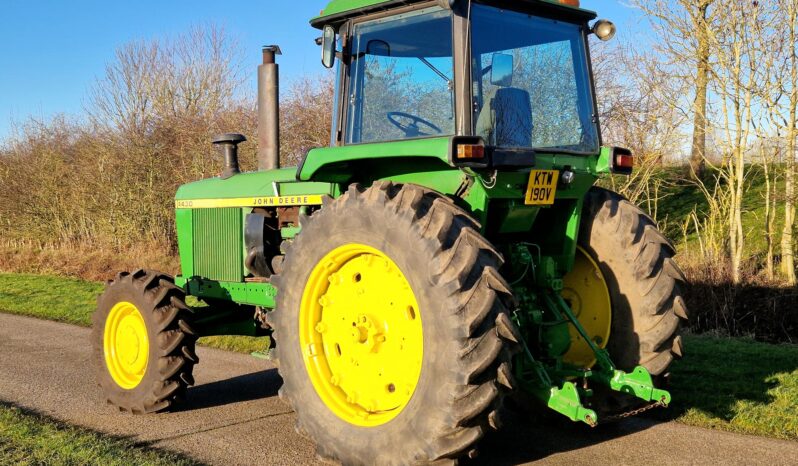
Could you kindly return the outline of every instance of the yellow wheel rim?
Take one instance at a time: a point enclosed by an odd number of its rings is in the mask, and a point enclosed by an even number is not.
[[[302,298],[299,316],[300,343],[305,364],[314,388],[326,406],[341,419],[356,426],[372,427],[384,424],[395,418],[408,404],[416,388],[422,368],[423,344],[421,313],[411,287],[399,267],[386,255],[377,249],[359,244],[349,244],[337,248],[325,256],[312,270]]]
[[[106,320],[104,332],[104,353],[106,365],[111,376],[116,383],[124,389],[133,389],[141,383],[147,368],[149,353],[149,343],[146,325],[140,312],[136,306],[128,302],[119,302],[112,308]]]
[[[598,265],[586,251],[581,248],[577,248],[574,267],[570,273],[564,277],[564,287],[562,293],[563,298],[570,304],[571,308],[588,335],[601,348],[605,348],[610,336],[612,316],[612,309],[609,291],[603,275]],[[570,364],[586,368],[592,367],[596,361],[592,351],[573,325],[569,325],[571,345],[563,360]]]

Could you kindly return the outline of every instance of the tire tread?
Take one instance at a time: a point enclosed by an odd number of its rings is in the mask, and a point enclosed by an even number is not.
[[[434,434],[422,445],[399,444],[391,462],[433,463],[440,461],[455,461],[474,452],[472,446],[491,428],[498,425],[498,410],[506,393],[513,384],[510,358],[517,350],[517,343],[506,336],[518,335],[507,315],[515,302],[508,285],[497,271],[503,262],[502,256],[479,232],[480,224],[446,197],[416,185],[377,182],[367,189],[353,183],[339,199],[328,203],[324,208],[302,219],[303,226],[314,221],[317,214],[343,216],[352,209],[383,209],[408,219],[421,239],[435,245],[430,267],[431,285],[448,291],[450,306],[441,309],[451,309],[447,316],[451,328],[456,330],[460,351],[453,355],[452,366],[460,385],[453,388],[452,393],[459,393],[460,397],[452,397],[448,405],[429,407],[446,412],[447,424],[433,427]],[[317,453],[325,459],[358,464],[373,461],[373,457],[354,459],[340,447],[319,444]],[[286,270],[304,246],[302,233],[286,249]],[[280,392],[282,398],[295,408],[290,377],[285,377],[284,385]],[[271,319],[280,322],[280,277],[274,277],[272,281],[278,284],[278,306]],[[279,347],[280,325],[275,325],[274,337]],[[305,420],[298,414],[297,428],[303,430]],[[415,456],[408,458],[410,449]]]
[[[196,339],[193,333],[189,332],[192,311],[186,304],[184,291],[176,286],[172,277],[155,271],[139,269],[131,273],[120,272],[107,283],[106,290],[98,298],[98,307],[93,316],[93,342],[95,358],[99,365],[99,376],[107,401],[123,411],[139,414],[152,413],[166,410],[183,397],[187,387],[193,385],[194,381],[192,374],[193,368],[199,361],[194,350]],[[148,387],[137,387],[135,398],[115,396],[116,391],[120,390],[104,372],[103,336],[106,317],[112,305],[110,295],[119,292],[140,297],[147,303],[156,325],[156,337],[149,342],[156,345],[158,358],[150,363],[153,369],[158,374]],[[144,385],[149,378],[145,375]],[[139,312],[149,312],[146,308]]]

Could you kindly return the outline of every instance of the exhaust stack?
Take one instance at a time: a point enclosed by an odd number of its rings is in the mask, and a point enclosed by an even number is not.
[[[281,55],[281,51],[278,45],[263,46],[263,63],[258,68],[258,170],[267,170],[279,168],[280,164],[279,159],[280,148],[279,135],[279,67],[276,62],[275,55]]]

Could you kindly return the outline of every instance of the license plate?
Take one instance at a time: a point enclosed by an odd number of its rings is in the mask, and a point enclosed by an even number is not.
[[[556,195],[557,185],[559,178],[559,171],[553,170],[533,170],[530,174],[528,187],[525,198],[525,205],[553,205]]]

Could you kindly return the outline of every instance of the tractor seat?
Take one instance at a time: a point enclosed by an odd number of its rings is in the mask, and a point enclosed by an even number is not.
[[[506,88],[498,88],[485,94],[484,104],[477,119],[477,134],[485,138],[488,145],[500,147],[532,147],[533,124],[530,95],[526,90],[508,87]]]

